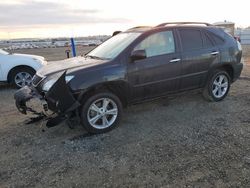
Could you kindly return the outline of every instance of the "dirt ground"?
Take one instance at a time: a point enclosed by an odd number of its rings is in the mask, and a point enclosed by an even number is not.
[[[71,50],[71,48],[65,47],[59,47],[57,48],[49,48],[31,49],[21,49],[10,51],[9,52],[15,53],[19,53],[30,54],[39,55],[45,57],[47,61],[51,61],[60,60],[67,58],[66,50]],[[77,46],[76,48],[76,52],[78,56],[83,55],[90,51],[90,50],[94,48],[95,47],[81,46]],[[70,57],[72,57],[72,53],[70,51]]]
[[[250,187],[250,71],[247,53],[244,52],[244,70],[241,78],[233,84],[227,98],[221,102],[213,103],[205,101],[198,91],[189,92],[130,107],[124,110],[124,116],[120,126],[110,132],[100,135],[88,135],[80,125],[70,130],[65,123],[53,128],[46,129],[42,123],[26,124],[28,117],[18,113],[14,105],[13,94],[15,90],[6,85],[0,85],[0,187],[139,187]],[[56,52],[51,51],[50,58]]]

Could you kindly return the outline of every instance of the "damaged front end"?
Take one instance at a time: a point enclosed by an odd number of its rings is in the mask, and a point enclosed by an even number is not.
[[[65,78],[66,74],[66,70],[58,78],[55,82],[47,92],[40,92],[33,86],[26,86],[18,90],[14,95],[16,106],[19,111],[24,114],[27,114],[27,111],[44,118],[36,118],[41,119],[47,120],[46,127],[52,127],[56,125],[71,115],[80,105],[80,104],[74,97],[69,87],[66,82]],[[38,111],[26,104],[33,99],[39,100],[41,104],[43,110]],[[53,113],[48,113],[50,111]]]

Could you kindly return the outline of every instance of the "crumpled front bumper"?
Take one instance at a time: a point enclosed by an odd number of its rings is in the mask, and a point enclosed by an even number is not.
[[[47,111],[48,107],[48,106],[44,98],[40,95],[38,93],[35,89],[27,86],[24,86],[24,87],[18,90],[14,95],[15,103],[17,108],[21,113],[26,114],[27,114],[28,111],[34,113],[34,114],[38,114],[42,112],[38,112],[37,110],[26,105],[26,103],[32,99],[37,99],[41,101],[41,104],[43,104],[43,109]]]
[[[51,110],[59,115],[64,115],[74,110],[80,106],[80,104],[74,97],[67,84],[66,83],[65,78],[66,72],[64,72],[58,79],[50,89],[50,90],[46,92],[43,96],[39,94],[39,93],[35,88],[31,86],[31,87],[26,86],[18,90],[14,95],[16,106],[19,111],[24,114],[27,114],[28,111],[33,113],[36,114],[42,113],[43,112],[38,112],[25,104],[32,99],[39,99],[44,110],[45,111]]]

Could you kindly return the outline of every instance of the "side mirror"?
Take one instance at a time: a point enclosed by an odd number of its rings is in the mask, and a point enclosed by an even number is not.
[[[122,32],[120,31],[114,31],[112,35],[113,36],[117,35],[118,34]]]
[[[136,50],[131,53],[131,57],[132,61],[144,59],[146,58],[146,51],[144,50]]]

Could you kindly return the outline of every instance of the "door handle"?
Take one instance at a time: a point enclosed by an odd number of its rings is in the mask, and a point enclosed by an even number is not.
[[[214,55],[216,55],[220,53],[217,51],[215,51],[209,54]]]
[[[170,59],[169,63],[175,63],[180,61],[182,59],[176,58],[171,60]]]

